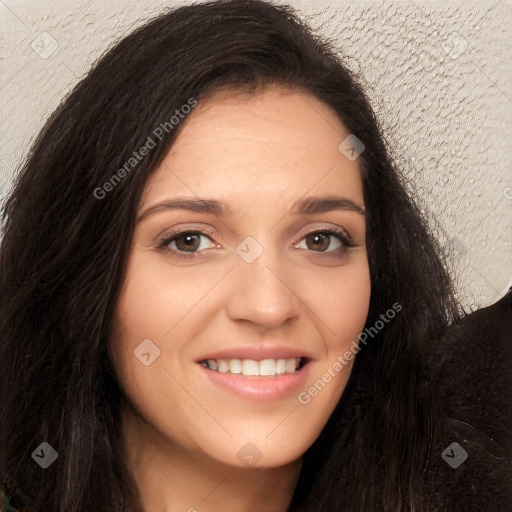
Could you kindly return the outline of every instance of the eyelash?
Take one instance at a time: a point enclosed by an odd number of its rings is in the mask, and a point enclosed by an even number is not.
[[[193,252],[188,253],[168,248],[169,244],[181,237],[185,235],[204,235],[211,239],[215,234],[212,232],[205,229],[190,229],[177,232],[174,232],[166,236],[159,241],[157,247],[159,250],[172,252],[177,258],[186,259],[193,259],[198,252],[192,253]],[[352,241],[349,235],[344,230],[332,228],[315,230],[314,230],[304,235],[301,240],[314,234],[331,235],[338,239],[342,245],[341,249],[343,254],[350,249],[356,246]],[[331,255],[332,251],[310,251],[319,254],[327,254]]]

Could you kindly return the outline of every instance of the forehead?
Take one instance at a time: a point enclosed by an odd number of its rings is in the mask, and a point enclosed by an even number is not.
[[[290,198],[303,195],[313,188],[319,193],[340,192],[362,202],[362,186],[358,162],[347,159],[339,150],[339,144],[351,134],[332,108],[311,94],[278,86],[268,86],[264,90],[253,93],[228,89],[218,91],[199,103],[183,122],[178,136],[159,168],[152,174],[143,197],[143,205],[172,195],[223,196],[230,195],[234,200],[247,201],[248,196],[257,202],[262,194],[269,200]]]

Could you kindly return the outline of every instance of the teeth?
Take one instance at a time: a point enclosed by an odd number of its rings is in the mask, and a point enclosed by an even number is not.
[[[238,374],[242,372],[242,368],[240,359],[232,359],[230,360],[229,361],[229,369],[230,373],[234,374]]]
[[[222,359],[221,359],[217,361],[218,366],[217,371],[219,371],[221,373],[226,373],[229,371],[229,367],[228,360]]]
[[[291,359],[286,359],[285,362],[285,370],[287,373],[291,373],[294,372],[296,366],[296,362],[295,358]]]
[[[241,374],[245,376],[270,376],[281,375],[285,373],[295,373],[299,367],[301,362],[301,358],[290,358],[286,359],[282,358],[276,360],[272,359],[256,360],[246,359],[242,360],[238,359],[209,359],[202,362],[203,365],[211,370],[217,371],[221,373]]]
[[[268,376],[272,375],[276,375],[276,362],[272,359],[266,359],[259,362],[259,374],[262,375]]]
[[[259,375],[260,370],[259,369],[259,365],[257,361],[255,360],[242,360],[241,364],[242,366],[241,370],[243,375],[248,376],[255,376]]]

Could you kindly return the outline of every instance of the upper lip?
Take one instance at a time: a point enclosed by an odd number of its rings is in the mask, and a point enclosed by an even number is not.
[[[304,350],[299,348],[280,345],[258,345],[256,346],[242,346],[216,350],[203,357],[201,357],[195,362],[199,362],[211,359],[250,359],[254,360],[273,359],[304,358],[311,360],[312,356]]]

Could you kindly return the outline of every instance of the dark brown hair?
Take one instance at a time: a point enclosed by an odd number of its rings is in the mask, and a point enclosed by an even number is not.
[[[396,302],[403,310],[359,352],[345,393],[320,436],[307,452],[289,511],[427,511],[421,479],[427,468],[429,444],[434,433],[434,403],[425,374],[424,351],[458,314],[448,275],[420,212],[405,191],[399,174],[389,157],[381,130],[365,93],[329,42],[314,35],[289,7],[258,0],[228,0],[182,6],[166,12],[134,31],[108,51],[55,111],[38,136],[18,176],[3,213],[4,230],[0,263],[0,390],[2,401],[0,420],[0,475],[11,488],[16,487],[28,511],[71,512],[138,510],[137,496],[119,448],[119,405],[123,397],[107,353],[108,329],[119,293],[141,190],[174,141],[178,130],[171,130],[150,154],[103,199],[96,198],[93,191],[111,178],[147,139],[154,129],[192,98],[200,100],[224,85],[255,92],[267,84],[280,84],[316,96],[335,111],[347,129],[366,145],[359,158],[367,217],[367,246],[372,283],[370,309],[366,325],[371,326]],[[60,454],[50,469],[42,470],[31,458],[31,452],[44,440]]]

